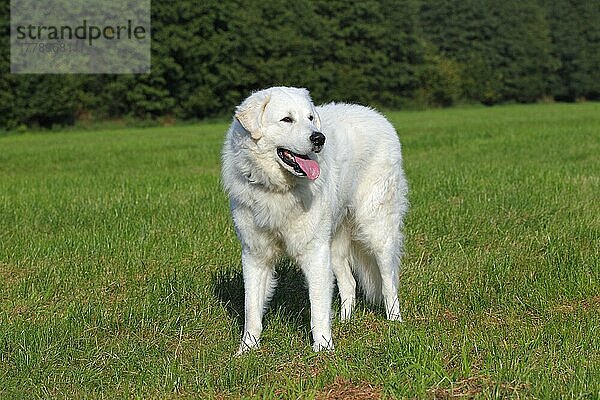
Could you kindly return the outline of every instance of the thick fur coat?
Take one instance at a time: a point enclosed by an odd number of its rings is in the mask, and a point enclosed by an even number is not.
[[[402,166],[401,146],[395,129],[382,115],[367,107],[348,104],[331,104],[315,107],[306,89],[275,87],[254,93],[238,106],[225,140],[222,155],[222,181],[229,196],[233,221],[242,246],[242,261],[245,292],[245,325],[239,353],[259,346],[263,313],[275,285],[274,266],[278,258],[286,254],[299,265],[307,281],[311,308],[311,329],[315,351],[334,348],[331,332],[331,305],[335,281],[338,287],[341,301],[341,319],[350,318],[355,301],[356,277],[368,299],[375,301],[384,300],[388,320],[401,320],[397,294],[399,266],[403,243],[402,231],[403,219],[408,207],[407,194],[408,188]]]

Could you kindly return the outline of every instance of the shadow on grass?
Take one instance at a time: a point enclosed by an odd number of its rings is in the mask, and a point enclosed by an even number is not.
[[[271,320],[276,319],[282,320],[284,324],[295,330],[301,330],[310,335],[310,307],[308,292],[303,274],[294,264],[288,261],[283,261],[276,266],[277,286],[273,297],[269,303],[263,321],[263,327],[267,328]],[[244,289],[242,271],[227,271],[216,274],[213,278],[213,292],[227,311],[231,318],[235,320],[241,332],[244,328]]]

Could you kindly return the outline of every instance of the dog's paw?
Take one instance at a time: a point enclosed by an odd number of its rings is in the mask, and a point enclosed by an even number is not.
[[[320,339],[315,341],[313,345],[313,349],[315,352],[328,351],[332,351],[334,350],[334,346],[333,341],[331,337],[329,338],[321,337]]]
[[[342,302],[342,305],[340,313],[340,320],[343,322],[349,321],[351,318],[353,311],[354,305],[354,301],[355,300],[351,299],[350,300]]]
[[[400,313],[400,309],[399,302],[397,297],[395,297],[390,301],[386,300],[385,302],[386,306],[386,315],[388,320],[392,321],[403,322],[403,320]]]
[[[250,351],[258,349],[261,346],[258,344],[250,344],[250,345],[243,342],[242,342],[238,350],[235,354],[237,356],[241,356],[246,353]]]
[[[243,338],[238,350],[235,355],[240,356],[252,350],[259,349],[260,345],[259,339],[254,336],[247,333],[243,336]]]
[[[390,313],[389,315],[388,313],[387,319],[391,321],[403,322],[403,320],[400,313]]]

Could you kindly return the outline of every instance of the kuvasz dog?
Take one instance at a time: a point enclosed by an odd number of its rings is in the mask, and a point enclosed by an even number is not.
[[[253,93],[237,107],[233,121],[227,133],[222,153],[222,181],[230,199],[231,214],[242,249],[242,262],[245,293],[245,323],[239,354],[259,346],[264,311],[275,286],[274,267],[277,259],[286,254],[299,265],[307,281],[310,303],[311,330],[315,351],[334,349],[331,328],[332,300],[335,276],[341,301],[341,320],[347,320],[354,309],[356,288],[355,275],[368,300],[383,300],[388,320],[401,320],[399,303],[397,295],[399,265],[403,242],[403,219],[408,207],[407,194],[408,188],[402,166],[401,146],[395,129],[382,115],[370,108],[349,104],[314,105],[306,88],[274,87]]]

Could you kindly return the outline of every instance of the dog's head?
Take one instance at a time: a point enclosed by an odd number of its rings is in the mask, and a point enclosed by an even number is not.
[[[282,87],[275,87],[254,93],[238,106],[235,113],[235,117],[256,143],[260,149],[270,153],[280,166],[292,174],[299,177],[306,177],[310,180],[316,180],[321,173],[316,154],[320,152],[325,144],[326,139],[321,131],[321,122],[307,90],[298,88]]]

